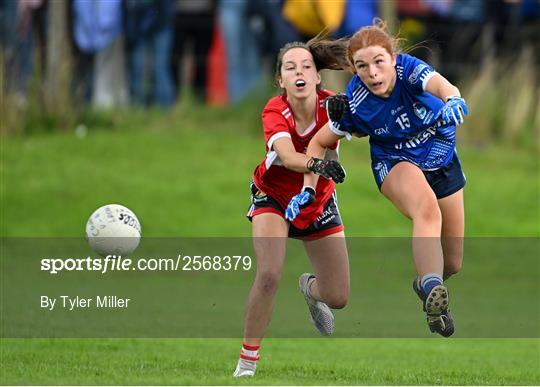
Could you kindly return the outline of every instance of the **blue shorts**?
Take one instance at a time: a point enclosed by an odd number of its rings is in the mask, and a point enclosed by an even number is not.
[[[449,196],[463,188],[466,183],[466,179],[462,169],[460,161],[456,153],[454,152],[451,162],[446,166],[434,170],[422,171],[428,183],[433,190],[437,198],[440,199]],[[393,167],[400,162],[408,160],[392,159],[385,159],[372,164],[372,168],[373,174],[380,191],[384,179]]]

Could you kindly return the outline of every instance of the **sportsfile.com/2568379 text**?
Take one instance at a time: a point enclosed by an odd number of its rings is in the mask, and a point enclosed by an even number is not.
[[[103,258],[90,257],[82,258],[45,258],[41,259],[41,271],[45,271],[51,274],[57,274],[63,271],[95,271],[103,274],[116,271],[240,271],[238,270],[249,271],[252,267],[252,258],[248,255],[183,255],[179,254],[176,258],[141,258],[137,259],[125,258],[121,256],[109,255]]]

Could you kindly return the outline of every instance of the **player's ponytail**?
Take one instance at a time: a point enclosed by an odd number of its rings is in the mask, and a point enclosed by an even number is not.
[[[351,69],[347,60],[347,55],[348,39],[330,40],[324,39],[321,33],[306,43],[297,41],[288,43],[283,46],[278,53],[275,70],[275,75],[276,83],[280,76],[280,73],[283,62],[283,57],[288,50],[295,48],[303,48],[309,51],[312,55],[314,59],[315,65],[318,71],[325,69],[341,70],[344,69]]]
[[[335,40],[330,40],[323,38],[321,33],[307,42],[307,45],[314,58],[315,64],[318,70],[319,71],[324,69],[339,70],[352,70],[347,60],[348,46],[349,42],[348,38],[343,38]]]

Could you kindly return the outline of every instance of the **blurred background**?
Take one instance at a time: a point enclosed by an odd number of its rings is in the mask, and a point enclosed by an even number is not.
[[[248,185],[254,167],[265,155],[260,116],[267,99],[278,93],[273,77],[277,50],[288,41],[309,39],[322,31],[335,38],[347,36],[381,16],[393,32],[403,39],[403,50],[427,61],[460,88],[472,112],[458,132],[458,145],[468,179],[468,231],[473,235],[540,235],[539,193],[540,85],[540,0],[0,0],[1,47],[0,52],[2,172],[2,235],[80,235],[86,216],[100,205],[117,201],[132,208],[153,235],[249,235],[249,225],[243,218],[249,200]],[[342,146],[342,159],[351,176],[341,189],[345,221],[354,235],[408,235],[408,224],[379,196],[369,170],[368,142],[359,140]],[[324,86],[335,92],[343,91],[352,73],[324,71]],[[54,211],[62,211],[69,202],[70,211],[57,218]],[[376,214],[375,224],[364,221]]]
[[[432,65],[452,81],[470,89],[474,97],[489,88],[502,93],[507,98],[497,103],[507,105],[514,117],[503,123],[507,131],[518,131],[518,127],[532,125],[538,109],[538,76],[540,68],[540,2],[536,0],[2,0],[0,4],[2,79],[2,91],[9,109],[8,116],[32,107],[51,118],[60,127],[73,123],[71,112],[94,108],[143,107],[158,106],[166,109],[182,102],[183,91],[188,88],[197,103],[212,105],[239,104],[271,81],[277,50],[287,42],[298,40],[305,41],[323,31],[335,38],[347,37],[379,16],[387,20],[391,31],[404,39],[404,48]],[[333,73],[326,76],[327,88],[343,90],[350,74],[338,75]],[[26,121],[19,117],[14,121],[4,122],[3,129],[9,132],[29,131]]]
[[[199,238],[203,246],[220,248],[227,237],[237,244],[250,246],[251,224],[244,218],[251,200],[249,186],[254,168],[266,155],[260,114],[269,98],[279,93],[272,80],[276,53],[285,42],[308,39],[323,30],[333,37],[347,36],[379,16],[388,21],[391,31],[406,39],[403,47],[426,61],[460,87],[471,113],[458,129],[458,150],[467,179],[465,190],[466,232],[464,269],[451,283],[453,310],[459,322],[459,337],[509,337],[489,340],[320,340],[265,339],[264,359],[257,384],[480,385],[540,385],[538,329],[540,206],[540,0],[0,0],[0,253],[2,284],[13,326],[38,336],[31,325],[39,322],[34,307],[17,302],[44,283],[33,280],[40,274],[22,258],[50,256],[44,245],[63,252],[84,236],[86,221],[93,211],[104,204],[119,203],[133,210],[141,222],[143,238],[139,252],[160,252],[144,246],[175,246]],[[340,145],[340,158],[347,171],[347,181],[337,187],[341,218],[348,238],[353,283],[351,305],[337,317],[343,333],[361,337],[395,337],[400,334],[428,338],[418,302],[409,285],[413,272],[408,249],[411,224],[378,191],[371,172],[368,140],[357,139]],[[137,384],[231,384],[230,374],[238,355],[240,339],[224,340],[35,340],[2,338],[2,368],[0,384],[74,385]],[[229,307],[239,293],[244,300],[252,272],[243,274],[244,283],[225,273],[196,273],[187,279],[182,273],[148,273],[145,277],[120,272],[92,287],[81,276],[62,276],[80,294],[125,286],[125,296],[143,294],[152,299],[152,283],[162,293],[146,306],[150,309],[117,326],[134,328],[148,317],[153,329],[188,326],[214,329],[227,309],[231,328],[241,336],[243,301]],[[298,241],[291,241],[272,328],[278,337],[280,326],[293,333],[292,320],[303,330],[311,329],[296,286],[298,274],[311,269]],[[341,71],[323,73],[325,86],[335,92],[343,91],[350,74]],[[190,324],[183,302],[208,307],[208,320]],[[46,282],[47,291],[64,293],[65,281]],[[115,315],[99,315],[100,322],[114,322]],[[232,295],[227,304],[214,300]],[[76,315],[88,324],[87,314]],[[152,237],[169,237],[167,243]],[[68,321],[71,330],[79,326]]]

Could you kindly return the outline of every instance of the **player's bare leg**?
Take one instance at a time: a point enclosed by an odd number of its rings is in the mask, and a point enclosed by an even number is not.
[[[463,261],[464,227],[465,227],[464,216],[464,209],[463,188],[453,194],[439,200],[439,205],[442,215],[442,244],[444,260],[444,278],[445,280],[454,274],[458,273],[461,269]]]
[[[255,372],[258,358],[258,349],[270,320],[274,307],[275,295],[281,278],[286,248],[289,225],[281,216],[271,213],[264,213],[254,217],[252,221],[253,239],[254,248],[257,259],[257,272],[247,302],[245,318],[244,344],[239,362],[234,373],[234,377],[253,376]]]
[[[450,336],[454,331],[452,319],[447,312],[449,300],[448,292],[443,283],[443,275],[444,261],[441,241],[442,221],[442,214],[434,192],[429,185],[422,171],[416,166],[407,162],[400,162],[391,169],[381,188],[382,193],[406,216],[413,221],[413,257],[418,275],[421,280],[420,284],[414,283],[415,290],[423,300],[428,324],[431,331],[436,332],[444,336]]]
[[[304,242],[306,250],[314,268],[315,275],[303,274],[300,278],[300,285],[309,307],[312,319],[317,329],[324,335],[328,335],[334,332],[334,318],[329,308],[340,309],[347,304],[350,288],[348,256],[344,232],[340,232],[317,240]]]
[[[417,271],[420,276],[430,273],[443,274],[443,253],[440,239],[442,224],[442,217],[437,200],[422,171],[413,164],[406,162],[400,162],[391,169],[380,190],[399,210],[413,222],[413,257]]]

